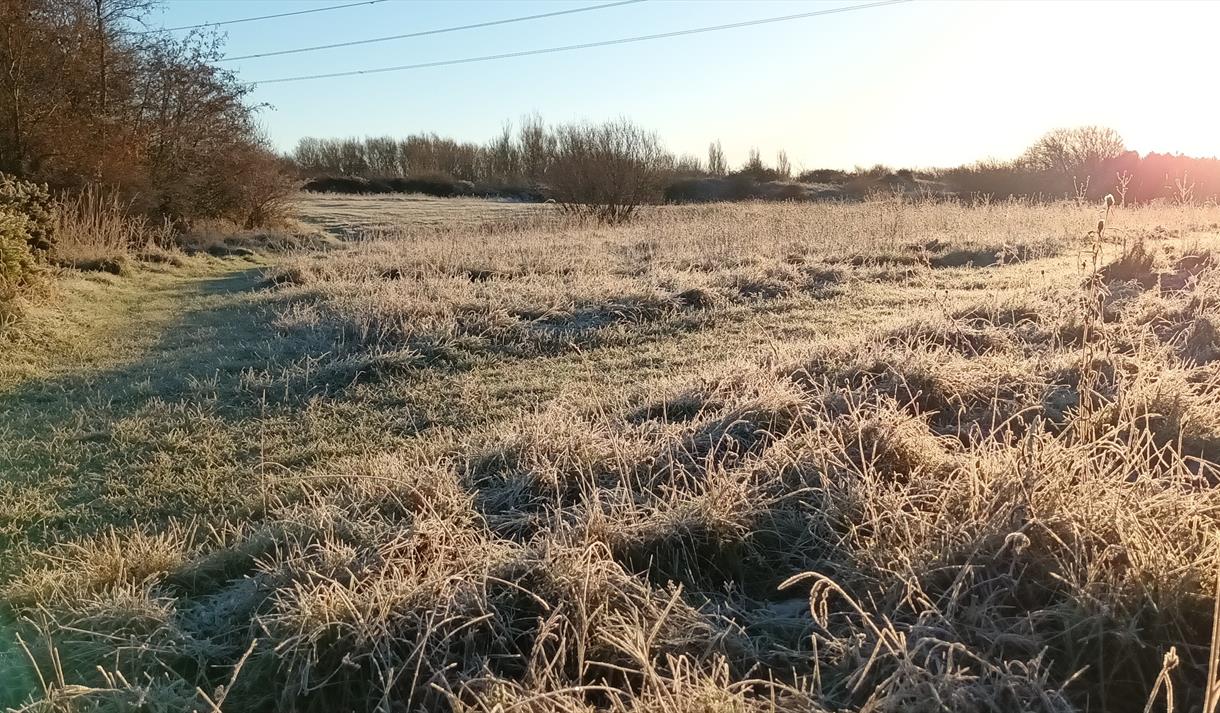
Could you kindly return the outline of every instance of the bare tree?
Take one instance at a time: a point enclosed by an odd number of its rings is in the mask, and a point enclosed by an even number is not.
[[[1113,129],[1096,126],[1078,127],[1052,130],[1043,136],[1025,151],[1019,162],[1029,168],[1054,172],[1066,176],[1085,176],[1096,170],[1104,161],[1118,157],[1126,148],[1121,136]]]
[[[341,141],[332,139],[319,140],[319,154],[320,164],[324,172],[337,174],[341,172],[342,158],[342,146]],[[400,146],[400,162],[402,149]]]
[[[677,157],[673,160],[672,172],[679,175],[701,175],[705,172],[702,162],[699,157],[691,154],[684,154]]]
[[[483,173],[488,176],[504,179],[515,177],[521,173],[520,150],[513,138],[511,122],[505,122],[500,135],[489,144],[484,150],[486,167]]]
[[[777,152],[776,163],[776,172],[780,178],[787,179],[791,177],[791,166],[786,151],[781,149]]]
[[[743,165],[742,172],[750,174],[760,174],[764,172],[766,168],[761,159],[760,153],[758,147],[750,147],[747,162]]]
[[[664,166],[671,160],[661,146],[656,135],[623,119],[599,124],[572,124],[555,128],[556,150],[547,178],[554,197],[566,212],[583,217],[590,217],[606,223],[619,223],[630,218],[640,205],[657,201],[659,197]]]
[[[361,176],[368,175],[369,167],[365,150],[365,142],[356,138],[349,138],[342,141],[340,145],[340,162],[341,170],[344,174]]]
[[[722,176],[727,174],[728,170],[727,164],[720,140],[717,140],[709,144],[708,153],[708,173],[717,176]]]
[[[555,149],[555,136],[548,131],[541,117],[537,113],[522,118],[518,134],[518,149],[523,177],[534,183],[540,183],[544,178]]]
[[[302,137],[298,142],[291,155],[292,160],[298,170],[308,174],[317,174],[327,172],[323,160],[322,149],[323,141],[313,137]]]
[[[397,172],[399,163],[398,150],[398,141],[392,137],[384,136],[382,137],[369,137],[364,140],[364,151],[367,168],[371,175],[378,176],[394,176]]]

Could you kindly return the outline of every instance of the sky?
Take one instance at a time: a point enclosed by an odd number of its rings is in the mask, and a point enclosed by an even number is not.
[[[269,104],[259,117],[275,147],[289,151],[301,137],[397,136],[430,131],[460,140],[488,141],[508,122],[536,112],[552,123],[625,117],[656,131],[671,151],[704,157],[709,141],[720,140],[731,164],[740,164],[755,146],[769,163],[782,148],[796,169],[865,166],[944,167],[991,157],[1011,158],[1051,128],[1088,124],[1111,126],[1136,150],[1220,156],[1220,40],[1220,1],[921,0],[742,28],[584,50],[369,75],[258,85],[261,80],[474,57],[673,31],[864,4],[858,0],[647,0],[636,3],[520,23],[330,50],[227,62],[243,81],[256,83],[252,100]],[[602,4],[610,0],[383,0],[369,4],[221,27],[228,57],[401,34]],[[146,20],[151,27],[174,27],[346,4],[354,0],[168,0]]]

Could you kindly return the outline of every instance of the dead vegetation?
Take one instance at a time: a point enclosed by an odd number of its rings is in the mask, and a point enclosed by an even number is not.
[[[407,232],[336,251],[287,259],[268,274],[280,339],[319,344],[308,411],[317,420],[321,401],[364,389],[383,394],[435,372],[559,368],[560,360],[622,350],[639,354],[703,331],[719,335],[718,354],[677,376],[643,379],[623,370],[612,389],[573,388],[471,426],[425,430],[410,448],[359,447],[297,467],[249,469],[248,510],[222,518],[180,516],[21,546],[21,564],[5,571],[4,600],[16,619],[32,700],[22,710],[149,710],[762,711],[1144,711],[1169,651],[1177,709],[1198,709],[1206,682],[1220,507],[1219,341],[1212,209],[1131,208],[1113,215],[1102,250],[1096,275],[1088,264],[1092,214],[1064,205],[881,202],[840,206],[715,206],[656,211],[615,229],[556,222],[503,237]],[[749,358],[731,326],[770,314],[806,314],[892,293],[929,300],[892,318]],[[935,260],[957,254],[1007,256],[997,260]]]

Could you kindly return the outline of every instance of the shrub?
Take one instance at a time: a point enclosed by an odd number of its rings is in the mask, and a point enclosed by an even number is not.
[[[555,156],[548,172],[548,180],[554,198],[568,213],[609,223],[618,223],[629,219],[640,205],[655,202],[660,198],[662,174],[668,159],[656,135],[641,128],[625,119],[601,124],[573,124],[556,128]]]
[[[235,73],[216,65],[222,56],[218,37],[206,32],[175,37],[168,33],[145,34],[137,31],[157,3],[131,0],[99,0],[87,3],[59,0],[22,0],[0,3],[0,24],[12,41],[0,42],[0,65],[13,69],[0,75],[0,170],[47,184],[56,191],[96,184],[115,188],[134,209],[156,219],[167,218],[182,228],[199,219],[226,218],[245,225],[275,221],[289,187],[279,161],[258,129],[257,106],[248,100],[252,86],[241,83]],[[44,219],[31,215],[30,234],[36,251],[49,249]],[[45,206],[47,197],[38,192],[27,197]],[[18,211],[31,214],[26,204]]]
[[[53,246],[55,207],[47,187],[0,173],[0,323],[7,321],[10,305],[18,289],[28,284],[38,258]]]
[[[287,216],[287,199],[295,189],[295,183],[286,167],[277,156],[255,141],[227,151],[220,175],[223,191],[218,192],[221,198],[210,215],[205,213],[202,217],[224,217],[244,226],[245,229],[283,224]]]
[[[29,221],[22,215],[0,208],[0,300],[4,300],[15,288],[25,283],[34,266],[34,259],[30,246],[30,240],[27,228]]]
[[[449,175],[441,173],[432,173],[418,176],[403,178],[384,179],[378,182],[388,186],[393,192],[410,193],[417,193],[437,197],[452,197],[462,195],[468,195],[474,191],[472,185],[465,181],[459,181]]]
[[[747,179],[757,182],[770,182],[783,180],[788,178],[776,169],[764,166],[752,166],[748,165],[740,170],[728,174],[730,178],[740,178]]]
[[[324,176],[309,180],[302,187],[304,191],[323,193],[359,194],[379,193],[384,192],[381,186],[367,179],[349,176]]]
[[[755,199],[759,197],[759,181],[748,174],[737,172],[729,175],[723,182],[724,188],[723,195],[725,199],[734,201]]]
[[[502,198],[526,202],[544,202],[546,198],[541,187],[533,182],[523,179],[490,179],[474,183],[474,194],[481,197]]]
[[[117,190],[98,185],[87,185],[81,190],[61,196],[57,203],[54,227],[55,243],[47,258],[55,265],[84,270],[123,274],[135,254],[152,255],[173,242],[173,230],[167,221],[157,222],[131,210],[130,204],[122,199]]]
[[[43,252],[50,250],[53,244],[55,213],[55,205],[46,185],[42,185],[0,173],[0,211],[23,217],[25,221],[24,232],[28,246],[31,250]]]
[[[803,183],[824,183],[839,184],[846,183],[850,177],[848,173],[844,171],[836,169],[813,169],[805,171],[798,175],[797,181]]]
[[[965,196],[988,196],[999,199],[1021,196],[1063,197],[1072,190],[1071,180],[1051,171],[1036,169],[1017,163],[988,160],[942,171],[939,176],[953,191]]]
[[[415,176],[401,177],[324,176],[309,180],[302,186],[303,190],[315,192],[354,194],[414,193],[437,197],[448,197],[478,195],[496,197],[506,194],[506,186],[494,186],[486,183],[477,190],[473,184],[443,173],[430,173]],[[507,187],[515,196],[529,190],[520,187]]]
[[[680,178],[670,182],[663,191],[663,198],[666,203],[680,203],[707,202],[724,200],[726,195],[726,183],[723,179],[715,178]]]
[[[825,187],[821,189],[786,181],[771,181],[759,182],[742,173],[735,173],[725,177],[679,178],[668,183],[664,190],[664,202],[669,203],[693,203],[723,201],[743,201],[750,200],[783,201],[837,200],[844,198],[844,193],[836,187]]]

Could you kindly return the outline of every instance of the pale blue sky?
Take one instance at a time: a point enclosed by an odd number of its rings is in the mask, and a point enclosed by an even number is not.
[[[302,136],[402,135],[427,131],[465,140],[487,140],[508,120],[536,111],[552,122],[625,116],[657,131],[671,150],[704,156],[708,142],[719,137],[732,163],[739,163],[755,145],[767,160],[786,148],[794,167],[848,167],[879,162],[900,166],[946,166],[990,156],[1010,158],[1048,128],[1085,123],[1112,125],[1138,150],[1220,155],[1220,61],[1216,49],[1220,2],[1042,2],[917,0],[902,4],[733,30],[564,53],[392,73],[259,86],[253,99],[273,105],[261,118],[276,146],[289,149]],[[245,81],[434,61],[626,37],[860,4],[851,0],[650,0],[642,3],[497,27],[341,49],[230,63]],[[597,4],[607,0],[387,0],[378,4],[226,26],[226,53],[233,56],[431,29]],[[345,0],[168,0],[153,25],[177,26],[342,4]]]

